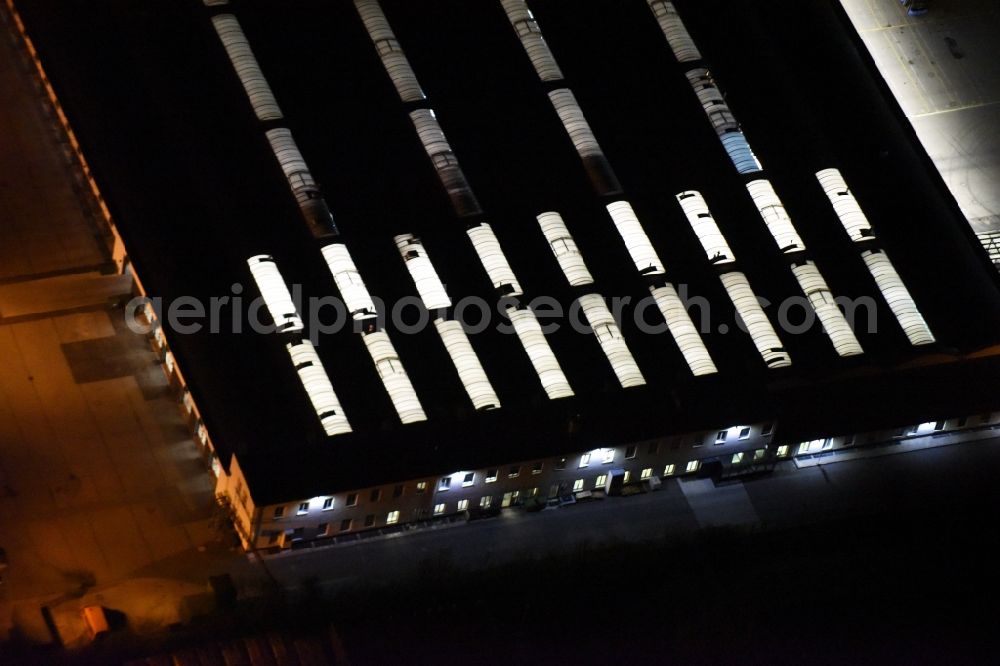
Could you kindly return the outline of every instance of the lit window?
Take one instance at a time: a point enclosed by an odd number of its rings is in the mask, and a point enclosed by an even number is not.
[[[394,524],[398,522],[400,513],[397,509],[388,513],[386,520],[386,524],[390,525]]]
[[[626,459],[634,459],[637,454],[637,448],[635,445],[626,447],[625,456]]]
[[[492,496],[487,495],[482,497],[480,501],[480,507],[484,509],[490,508],[492,501]]]
[[[675,464],[669,464],[665,466],[663,474],[665,476],[669,476],[674,474],[675,470]]]
[[[748,439],[750,435],[751,429],[750,427],[745,427],[740,430],[739,437],[740,440]]]
[[[694,460],[687,463],[686,470],[687,473],[691,473],[695,472],[699,469],[700,465],[699,461]]]
[[[446,503],[439,503],[434,506],[433,515],[440,515],[444,513],[446,508]]]
[[[623,483],[627,483],[630,481],[631,477],[631,472],[629,471],[625,471],[624,474],[623,479]]]
[[[728,435],[728,431],[719,431],[715,440],[715,444],[723,444],[726,440]]]
[[[641,472],[640,479],[645,480],[651,478],[653,470],[652,468],[644,468]]]
[[[508,474],[508,478],[517,478],[520,473],[520,466],[510,466]]]
[[[340,526],[340,531],[343,532],[348,531],[352,528],[353,519],[348,518],[341,521]]]
[[[574,481],[573,487],[573,491],[576,492],[582,491],[584,487],[584,479],[578,479]]]
[[[370,502],[374,503],[380,501],[381,497],[381,489],[373,489],[370,494]]]
[[[394,486],[393,494],[393,498],[397,498],[401,497],[404,493],[404,486],[401,484]]]
[[[463,487],[469,487],[474,485],[475,475],[474,471],[469,473],[465,474],[462,484]],[[495,474],[494,479],[495,481]]]
[[[334,498],[330,497],[325,499],[322,508],[324,510],[331,510],[334,505]]]
[[[591,455],[590,453],[586,453],[581,456],[579,467],[582,468],[586,467],[590,464]]]
[[[594,485],[595,489],[600,489],[605,487],[607,482],[607,474],[600,474],[596,479]]]
[[[365,517],[364,523],[365,527],[370,527],[374,526],[376,518],[375,514],[370,514]]]
[[[427,486],[426,482],[421,481],[416,484],[416,493],[419,494],[423,494],[426,490]]]
[[[458,511],[464,511],[468,509],[469,500],[465,499],[464,499],[459,501],[457,507]]]
[[[439,491],[447,491],[450,487],[451,481],[451,477],[444,477],[440,480],[439,487]]]
[[[778,447],[777,454],[780,457],[786,457],[789,452],[789,445],[783,445]]]
[[[309,502],[303,502],[298,505],[297,515],[303,515],[308,513],[309,507]]]
[[[346,501],[346,506],[352,507],[357,506],[358,502],[358,497],[357,493],[352,493],[347,496]]]
[[[732,456],[731,460],[732,464],[738,464],[742,462],[744,458],[744,452],[738,452]]]
[[[283,517],[285,508],[283,507],[285,506],[279,506],[274,509],[274,510],[273,516],[275,519]]]
[[[537,475],[542,472],[544,467],[544,463],[538,462],[533,465],[532,470],[532,475]]]
[[[566,458],[561,458],[556,460],[555,465],[555,470],[564,470],[566,466],[567,460]]]
[[[609,464],[613,462],[615,454],[615,449],[609,448],[604,450],[602,462],[605,464]]]
[[[486,483],[491,483],[496,481],[498,477],[498,469],[494,468],[487,471],[486,480],[485,478]]]
[[[753,460],[756,461],[762,460],[765,454],[766,450],[764,449],[758,449],[754,451]]]

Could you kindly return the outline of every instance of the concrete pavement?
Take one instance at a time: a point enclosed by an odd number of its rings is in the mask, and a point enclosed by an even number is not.
[[[842,0],[843,5],[887,83],[974,230],[986,245],[1000,230],[1000,39],[1000,5],[993,0],[934,0],[929,13],[920,17],[908,17],[898,0]]]

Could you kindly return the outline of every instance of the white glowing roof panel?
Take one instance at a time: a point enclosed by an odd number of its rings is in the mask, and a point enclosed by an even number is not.
[[[745,275],[737,270],[719,276],[745,328],[766,364],[769,368],[791,366],[791,359],[763,310]]]
[[[675,56],[679,62],[693,62],[701,59],[701,55],[678,14],[672,2],[664,0],[648,0],[649,5],[655,16]]]
[[[433,310],[450,307],[451,301],[434,267],[426,253],[420,239],[411,234],[402,234],[394,237],[394,241],[415,284],[422,301],[428,310]]]
[[[685,191],[676,196],[692,228],[706,252],[709,261],[714,264],[732,263],[735,259],[734,254],[730,248],[712,216],[702,195],[695,191]]]
[[[567,88],[561,88],[547,93],[574,146],[581,157],[603,157],[603,152],[572,92]]]
[[[274,128],[265,133],[274,154],[280,166],[288,181],[296,200],[301,204],[307,204],[315,195],[318,188],[295,142],[290,130],[286,128]]]
[[[384,331],[376,331],[361,335],[386,390],[402,423],[407,424],[427,420],[417,395],[390,339]]]
[[[856,242],[874,238],[872,227],[839,171],[833,168],[829,168],[815,173],[822,188],[828,197],[843,227],[851,239]]]
[[[413,110],[409,114],[422,144],[442,184],[452,201],[457,213],[463,216],[469,216],[480,212],[479,204],[439,123],[433,110],[423,108]]]
[[[569,232],[560,214],[556,212],[547,212],[536,216],[541,230],[570,285],[575,286],[580,286],[594,283],[593,279],[577,246]]]
[[[573,396],[574,393],[539,324],[533,312],[529,309],[516,309],[512,308],[507,310],[507,314],[521,343],[533,366],[548,397],[554,399]]]
[[[619,201],[607,205],[607,209],[620,235],[624,241],[627,249],[638,271],[642,274],[661,274],[665,272],[664,266],[657,254],[630,204],[626,201]]]
[[[540,79],[547,82],[561,80],[563,76],[554,57],[545,40],[538,25],[524,0],[501,0],[503,7]]]
[[[460,380],[475,408],[480,410],[500,408],[500,402],[488,377],[460,322],[438,318],[433,322],[459,375]]]
[[[524,294],[492,229],[489,224],[483,223],[466,230],[472,242],[474,248],[495,289],[500,290],[504,295],[517,296]]]
[[[249,268],[278,331],[283,332],[301,331],[304,327],[285,282],[273,258],[268,255],[256,255],[247,260]]]
[[[646,382],[615,321],[602,296],[595,294],[587,294],[580,297],[579,301],[588,323],[610,363],[615,374],[623,388],[645,385]]]
[[[697,376],[717,373],[717,369],[697,330],[672,284],[667,284],[659,287],[650,286],[650,291],[667,325],[670,332],[693,374]]]
[[[795,229],[788,214],[769,181],[762,179],[758,179],[745,184],[768,229],[778,246],[783,253],[799,252],[805,249],[805,245]]]
[[[890,308],[912,345],[921,345],[934,343],[935,339],[914,301],[890,260],[887,254],[880,250],[870,250],[862,253],[862,257]]]
[[[863,350],[854,333],[836,302],[833,295],[815,264],[811,260],[791,267],[799,284],[838,354],[842,356],[862,355]]]
[[[349,312],[354,319],[364,319],[376,316],[376,309],[373,301],[360,275],[346,246],[340,243],[335,243],[323,247],[321,252],[333,277],[338,290]]]
[[[257,118],[262,121],[268,121],[282,119],[282,113],[244,34],[235,16],[228,14],[222,14],[211,17],[213,24],[235,70],[248,96]]]
[[[335,435],[351,432],[351,427],[345,415],[326,371],[311,342],[306,338],[294,344],[288,344],[286,347],[297,373],[322,424],[327,435]]]
[[[384,67],[403,102],[410,102],[423,100],[425,96],[413,70],[377,0],[355,0],[354,4],[378,52]]]

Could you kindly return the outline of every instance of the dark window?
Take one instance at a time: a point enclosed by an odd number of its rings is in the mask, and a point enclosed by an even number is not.
[[[750,436],[751,428],[749,427],[745,427],[743,428],[742,428],[739,434],[739,438],[742,439],[746,439]]]
[[[761,434],[765,436],[771,434],[773,430],[773,426],[774,426],[773,422],[769,422],[764,424],[762,428]]]
[[[356,493],[352,493],[347,496],[346,501],[347,506],[357,506],[358,500],[358,496]]]
[[[564,470],[566,466],[567,462],[567,458],[560,458],[555,461],[555,470]]]
[[[326,498],[324,501],[323,508],[324,510],[332,508],[334,500],[334,498],[330,497],[331,498]]]
[[[508,477],[513,478],[519,476],[520,470],[520,466],[512,466],[509,468]]]
[[[342,532],[351,530],[352,524],[352,519],[343,519],[340,524],[340,531]]]
[[[658,453],[659,447],[659,441],[649,443],[647,451],[649,455],[654,455]]]
[[[401,484],[394,486],[393,494],[393,498],[398,498],[402,496],[404,492],[404,486]]]
[[[374,503],[379,501],[381,498],[381,489],[373,489],[370,494],[370,502]]]
[[[284,506],[279,506],[274,509],[274,518],[279,518],[283,517],[284,513]]]
[[[320,523],[317,528],[317,536],[324,536],[328,533],[329,524],[327,523]]]
[[[635,445],[626,447],[625,456],[626,459],[632,459],[636,457],[637,453],[637,447]]]
[[[365,527],[369,527],[373,526],[375,522],[375,518],[376,518],[374,514],[370,514],[365,517],[364,523]]]

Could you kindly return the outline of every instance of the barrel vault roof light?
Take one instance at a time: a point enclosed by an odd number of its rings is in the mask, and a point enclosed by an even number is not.
[[[543,36],[539,27],[526,3],[522,0],[501,0],[504,9],[535,69],[540,79],[546,82],[561,80],[563,75]]]
[[[393,345],[385,331],[372,331],[363,334],[362,338],[398,415],[402,423],[406,424],[426,420],[426,416],[416,393]]]
[[[432,109],[417,109],[409,113],[422,144],[435,169],[438,176],[451,201],[456,214],[460,217],[466,217],[481,214],[482,210],[441,127]]]
[[[377,0],[355,0],[354,4],[377,50],[383,65],[397,91],[401,100],[405,102],[416,102],[426,98],[407,58],[389,24]]]
[[[327,435],[335,435],[350,432],[351,428],[341,407],[328,376],[310,341],[297,338],[285,345],[296,372]],[[269,311],[280,333],[301,333],[304,328],[284,280],[273,258],[268,255],[257,255],[247,259],[248,266]]]
[[[665,272],[664,265],[658,256],[629,202],[623,200],[612,203],[606,206],[615,226],[623,240],[637,270],[643,275],[659,275]]]
[[[250,270],[278,332],[295,332],[302,331],[304,327],[284,280],[273,257],[269,255],[254,255],[247,260]]]
[[[792,271],[815,312],[838,354],[842,356],[862,355],[863,350],[835,301],[834,297],[822,276],[811,260],[792,264]]]
[[[805,244],[794,227],[788,214],[769,181],[763,178],[747,182],[746,186],[760,214],[768,229],[778,246],[780,251],[784,253],[793,253],[805,250]]]
[[[658,307],[662,314],[670,332],[693,374],[697,376],[717,373],[717,369],[712,359],[687,311],[673,286],[668,283],[661,286],[650,286],[650,291]]]
[[[566,87],[548,92],[548,96],[580,158],[595,190],[603,197],[621,192],[621,186],[571,90]]]
[[[700,102],[713,128],[716,132],[728,155],[739,173],[744,174],[762,171],[762,166],[750,147],[740,127],[708,69],[696,68],[687,72],[686,75]]]
[[[517,308],[513,306],[507,309],[506,313],[541,382],[543,389],[550,399],[555,399],[573,396],[574,393],[533,312],[528,308]]]
[[[332,216],[306,163],[299,150],[289,129],[285,128],[274,128],[265,132],[274,154],[289,184],[291,190],[314,236],[318,238],[337,234]]]
[[[934,337],[908,290],[885,252],[870,246],[862,252],[862,257],[882,294],[911,344],[916,346],[936,342]],[[846,233],[856,243],[875,240],[875,235],[867,218],[838,170],[831,168],[818,171],[816,176],[830,201]]]
[[[235,70],[249,98],[257,118],[262,121],[269,121],[282,119],[282,112],[262,72],[236,17],[230,14],[221,14],[212,17],[212,22]]]
[[[578,299],[588,323],[610,363],[620,385],[624,388],[645,385],[646,382],[615,321],[602,296],[593,293],[582,296]]]
[[[692,191],[678,193],[676,196],[692,228],[705,250],[710,262],[714,264],[732,263],[735,258],[733,253],[717,225],[700,193]]]
[[[495,289],[500,291],[504,296],[518,296],[523,295],[523,291],[490,225],[484,222],[469,228],[467,233],[471,240],[474,248]]]
[[[560,214],[556,212],[546,212],[537,216],[537,220],[546,239],[563,272],[571,286],[591,285],[594,281],[576,244],[569,232]]]
[[[286,347],[298,375],[327,435],[335,435],[351,432],[351,427],[345,415],[327,374],[311,342],[306,338],[293,343],[288,343]]]
[[[430,261],[424,249],[422,241],[411,233],[394,236],[395,243],[414,282],[421,299],[428,310],[447,308],[451,306],[451,301],[433,265]]]
[[[649,5],[655,16],[678,62],[695,62],[701,59],[702,57],[676,10],[672,2],[664,0],[648,0]]]
[[[321,250],[338,289],[346,305],[349,312],[354,319],[364,319],[376,317],[376,308],[369,292],[346,246],[340,243],[334,243],[325,246]]]

